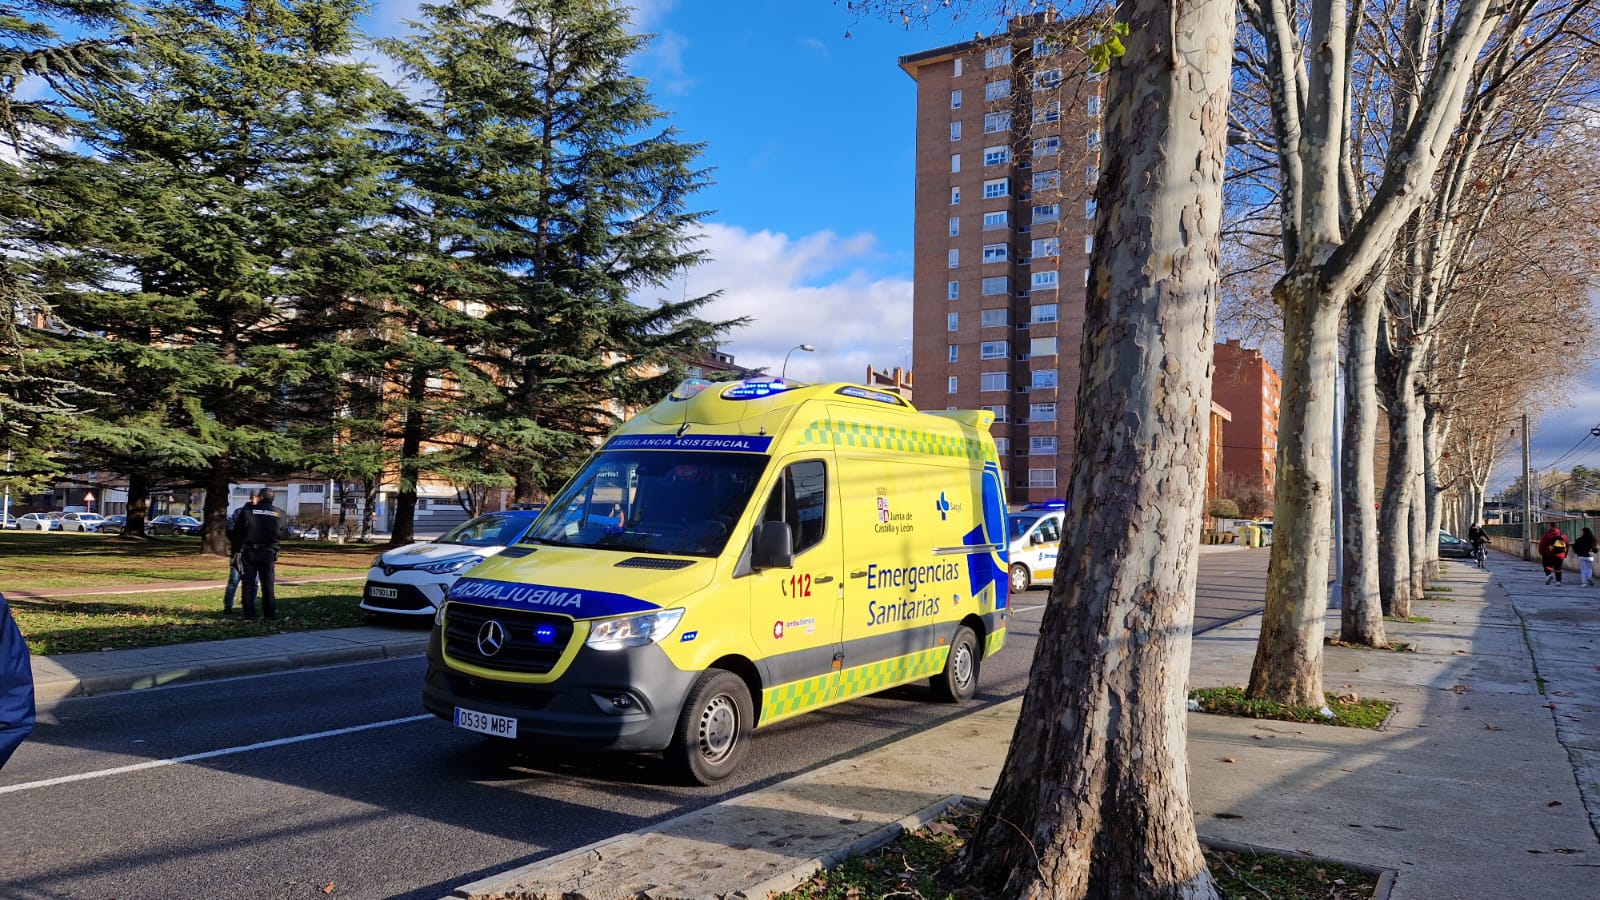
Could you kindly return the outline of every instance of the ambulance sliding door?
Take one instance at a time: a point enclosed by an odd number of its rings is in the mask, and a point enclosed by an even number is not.
[[[793,455],[777,466],[758,521],[786,521],[793,537],[794,567],[762,570],[749,576],[751,629],[766,683],[760,724],[765,725],[832,701],[835,692],[840,641],[842,530],[838,515],[837,480],[832,453]]]

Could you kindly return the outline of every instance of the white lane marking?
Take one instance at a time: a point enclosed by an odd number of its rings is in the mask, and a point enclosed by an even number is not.
[[[1040,605],[1021,607],[1013,607],[1012,610],[1014,613],[1027,612],[1045,608],[1045,605],[1041,604]]]
[[[431,713],[256,743],[248,745],[220,749],[168,759],[156,760],[107,769],[0,787],[0,794],[4,794],[123,774],[286,745],[433,719]]]

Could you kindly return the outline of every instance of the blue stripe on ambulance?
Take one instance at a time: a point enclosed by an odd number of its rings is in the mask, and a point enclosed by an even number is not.
[[[626,595],[594,590],[463,577],[452,584],[447,600],[505,609],[554,613],[578,619],[610,617],[658,610],[660,606]]]

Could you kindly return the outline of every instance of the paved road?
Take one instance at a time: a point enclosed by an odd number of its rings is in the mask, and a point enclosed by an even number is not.
[[[50,743],[8,766],[0,783],[0,805],[10,826],[0,862],[0,896],[22,898],[396,897],[434,900],[452,886],[691,810],[1021,694],[1046,594],[1038,590],[1016,599],[1011,644],[985,666],[978,702],[959,709],[932,703],[921,686],[891,691],[763,730],[740,775],[719,789],[671,785],[654,762],[644,758],[497,759],[477,737],[418,713],[421,659],[395,660],[69,700],[54,708],[61,725],[35,732]],[[1267,552],[1228,551],[1203,554],[1197,627],[1202,629],[1259,608]]]

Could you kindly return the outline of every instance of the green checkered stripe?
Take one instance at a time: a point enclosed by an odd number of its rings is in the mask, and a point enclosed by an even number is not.
[[[993,654],[997,652],[1004,646],[1008,629],[1004,627],[1000,627],[987,635],[985,642],[985,648],[983,652],[983,658],[987,659]]]
[[[798,447],[816,446],[873,449],[984,461],[986,447],[983,441],[907,428],[830,419],[814,420],[803,429]]]
[[[830,673],[774,687],[763,692],[761,722],[764,726],[826,704],[877,692],[915,679],[929,677],[943,670],[948,653],[948,645],[924,651],[843,670],[837,675],[837,688],[830,692],[829,685],[836,678]]]

